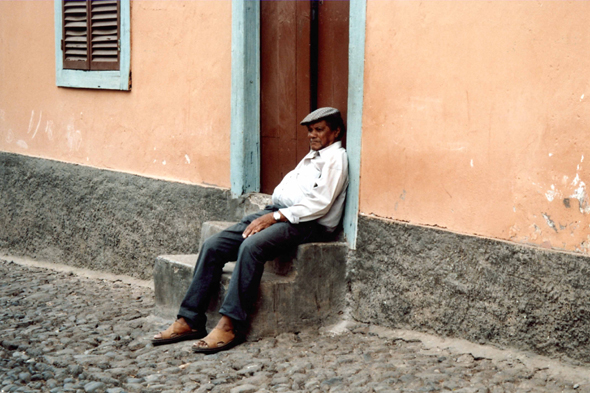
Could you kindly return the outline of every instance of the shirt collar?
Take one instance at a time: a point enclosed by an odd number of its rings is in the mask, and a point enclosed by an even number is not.
[[[310,150],[310,152],[304,157],[307,158],[311,158],[315,157],[315,153],[317,152],[319,156],[324,156],[327,154],[329,154],[342,147],[342,145],[341,141],[335,141],[334,143],[318,151]]]

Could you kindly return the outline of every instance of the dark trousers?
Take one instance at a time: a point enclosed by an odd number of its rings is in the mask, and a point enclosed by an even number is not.
[[[223,267],[227,261],[237,261],[230,281],[228,290],[219,312],[231,318],[239,324],[245,322],[252,311],[257,299],[260,282],[266,261],[272,260],[279,255],[303,243],[320,240],[324,228],[315,221],[296,224],[285,222],[279,222],[246,239],[242,238],[242,233],[251,222],[262,215],[279,210],[278,206],[268,206],[263,210],[245,217],[242,221],[207,239],[200,250],[192,281],[179,310],[178,317],[183,317],[194,330],[204,327],[206,322],[206,313],[211,297],[219,285]]]

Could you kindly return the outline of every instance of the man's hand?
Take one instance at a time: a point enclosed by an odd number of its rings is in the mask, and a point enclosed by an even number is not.
[[[276,223],[275,219],[273,217],[273,213],[268,213],[258,218],[251,222],[242,234],[243,238],[246,238],[263,230],[267,228]],[[281,213],[281,220],[284,217]]]

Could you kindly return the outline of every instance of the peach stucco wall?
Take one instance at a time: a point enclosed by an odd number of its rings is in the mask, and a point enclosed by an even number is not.
[[[231,76],[231,1],[131,1],[131,56],[132,92],[58,88],[55,83],[54,1],[0,1],[0,151],[11,152],[183,182],[230,187],[229,153]]]
[[[590,204],[587,187],[590,181],[590,22],[590,1],[367,1],[366,54],[360,204],[362,213],[451,229],[455,231],[590,254]]]

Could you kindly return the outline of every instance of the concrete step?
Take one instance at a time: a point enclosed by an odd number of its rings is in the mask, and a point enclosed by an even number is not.
[[[207,239],[213,235],[218,233],[231,226],[232,225],[236,224],[236,222],[222,221],[209,221],[202,224],[201,233],[199,244],[199,249],[201,248],[206,239]]]
[[[179,307],[192,279],[193,271],[199,254],[190,254],[188,255],[163,255],[156,258],[153,274],[154,281],[155,301],[155,315],[165,318],[175,318]],[[199,250],[207,238],[221,231],[234,224],[234,222],[216,221],[210,221],[203,224],[201,230],[201,235],[199,243]],[[224,268],[224,275],[229,274],[230,277],[235,263],[228,263]]]
[[[255,313],[251,317],[248,339],[275,335],[285,332],[296,332],[308,327],[317,326],[335,319],[344,306],[345,285],[345,267],[348,248],[346,243],[334,242],[330,243],[310,243],[301,245],[294,251],[266,264],[260,287]],[[197,259],[196,255],[165,255],[157,257],[154,269],[154,283],[156,299],[155,315],[173,320],[192,278],[192,272]],[[208,329],[212,328],[219,318],[218,309],[221,304],[235,264],[230,262],[224,266],[218,297],[213,297],[208,311]],[[208,222],[203,225],[201,243],[207,237],[224,229],[233,223],[221,222]]]

